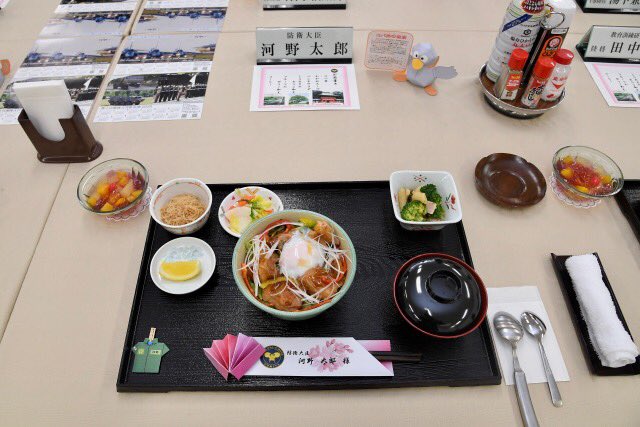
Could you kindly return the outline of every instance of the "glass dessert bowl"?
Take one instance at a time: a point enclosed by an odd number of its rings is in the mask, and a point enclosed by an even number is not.
[[[117,158],[100,163],[89,170],[81,179],[77,188],[77,197],[81,206],[92,213],[110,218],[117,217],[130,212],[139,210],[142,205],[148,204],[147,195],[149,177],[147,171],[143,165],[131,159]]]
[[[556,152],[553,158],[553,174],[551,178],[551,187],[558,198],[567,204],[575,207],[588,208],[598,205],[602,199],[615,195],[621,190],[624,182],[623,174],[618,165],[609,157],[600,151],[584,146],[566,146]]]

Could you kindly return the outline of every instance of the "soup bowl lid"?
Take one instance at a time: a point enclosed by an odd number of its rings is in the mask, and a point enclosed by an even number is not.
[[[399,269],[394,282],[394,301],[402,317],[414,328],[427,335],[440,338],[455,338],[469,334],[479,326],[485,318],[487,309],[487,295],[485,287],[480,277],[469,265],[454,257],[445,254],[430,253],[417,256],[409,260]]]

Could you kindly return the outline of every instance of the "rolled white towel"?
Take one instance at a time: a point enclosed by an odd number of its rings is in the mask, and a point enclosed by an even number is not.
[[[587,324],[590,338],[595,350],[599,357],[603,366],[618,368],[635,362],[636,358],[639,354],[637,347],[624,327],[618,317],[610,294],[602,279],[602,273],[597,258],[592,254],[569,257],[566,262],[566,267],[572,280],[573,286],[577,296],[583,318]]]

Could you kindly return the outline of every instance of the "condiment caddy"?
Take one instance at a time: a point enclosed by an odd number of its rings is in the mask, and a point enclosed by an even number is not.
[[[480,71],[479,79],[482,85],[486,101],[497,111],[511,117],[525,119],[538,117],[561,103],[565,95],[564,86],[568,77],[573,54],[569,51],[561,47],[574,15],[576,6],[573,0],[513,0],[507,9],[503,24],[499,31],[493,50],[487,62]]]
[[[538,102],[536,108],[529,108],[521,102],[521,97],[525,90],[521,88],[517,91],[516,100],[502,100],[494,94],[494,83],[489,80],[485,72],[485,65],[480,70],[478,78],[482,86],[484,97],[488,104],[494,109],[500,113],[512,117],[522,119],[529,119],[536,118],[553,109],[559,105],[563,100],[566,94],[564,89],[555,101],[546,101],[542,100]]]

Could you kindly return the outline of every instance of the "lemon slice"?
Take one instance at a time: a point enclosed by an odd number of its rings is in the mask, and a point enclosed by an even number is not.
[[[201,272],[199,260],[191,260],[189,261],[161,262],[159,273],[165,279],[173,281],[185,281],[193,278]]]

